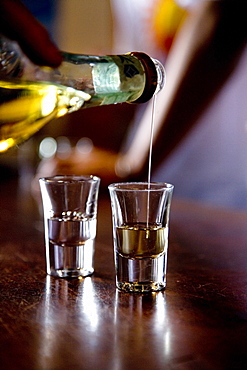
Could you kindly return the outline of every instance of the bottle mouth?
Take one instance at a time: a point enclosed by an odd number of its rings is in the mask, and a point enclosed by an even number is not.
[[[158,94],[163,88],[165,86],[166,82],[166,74],[165,69],[163,65],[159,60],[151,58],[156,68],[157,76],[157,84],[156,89],[154,93],[154,95]]]

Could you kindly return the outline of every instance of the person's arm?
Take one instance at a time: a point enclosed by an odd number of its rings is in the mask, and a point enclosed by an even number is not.
[[[46,29],[39,23],[19,0],[0,0],[0,33],[11,39],[16,40],[19,44],[23,51],[33,63],[40,65],[45,65],[55,67],[59,65],[62,61],[62,57],[58,49],[52,42]]]
[[[234,68],[246,42],[246,22],[245,1],[231,0],[224,1],[206,1],[190,15],[181,30],[170,53],[166,64],[167,78],[167,84],[157,96],[155,119],[154,141],[152,157],[152,169],[156,168],[182,140],[195,123],[202,112],[213,98]],[[152,102],[146,111],[130,147],[125,155],[121,156],[117,163],[117,174],[123,175],[147,177],[148,156],[149,148]]]

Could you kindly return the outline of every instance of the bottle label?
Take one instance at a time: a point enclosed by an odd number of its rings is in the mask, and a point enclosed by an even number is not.
[[[95,65],[92,70],[93,80],[95,92],[96,95],[101,95],[115,93],[120,92],[121,83],[118,66],[114,63],[108,62],[106,63],[100,63]]]

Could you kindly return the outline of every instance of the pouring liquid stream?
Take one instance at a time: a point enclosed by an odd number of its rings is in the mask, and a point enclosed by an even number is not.
[[[151,119],[150,136],[149,152],[148,169],[148,182],[147,187],[148,185],[148,190],[151,188],[151,179],[152,161],[152,157],[153,137],[154,131],[155,113],[156,95],[154,95],[152,99]],[[149,222],[150,202],[150,192],[149,190],[148,192],[147,205],[147,218],[146,223],[147,231],[149,226]]]

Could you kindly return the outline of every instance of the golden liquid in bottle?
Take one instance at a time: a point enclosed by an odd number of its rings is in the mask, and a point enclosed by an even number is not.
[[[0,153],[6,151],[11,147],[17,145],[26,140],[33,135],[47,123],[54,119],[82,108],[87,108],[101,105],[118,103],[135,100],[142,92],[145,80],[142,76],[134,76],[126,87],[123,80],[121,84],[118,80],[115,87],[114,81],[102,82],[102,86],[100,91],[94,91],[93,86],[91,92],[89,93],[69,87],[54,84],[47,82],[20,82],[0,81]],[[142,88],[136,88],[141,84]],[[117,69],[116,74],[119,73]]]
[[[62,116],[67,113],[77,110],[83,105],[85,101],[90,100],[91,96],[81,91],[76,90],[70,87],[66,87],[42,82],[20,82],[14,83],[12,82],[0,81],[0,152],[4,152],[13,146],[21,143],[26,140],[41,128],[48,122],[55,118]]]

